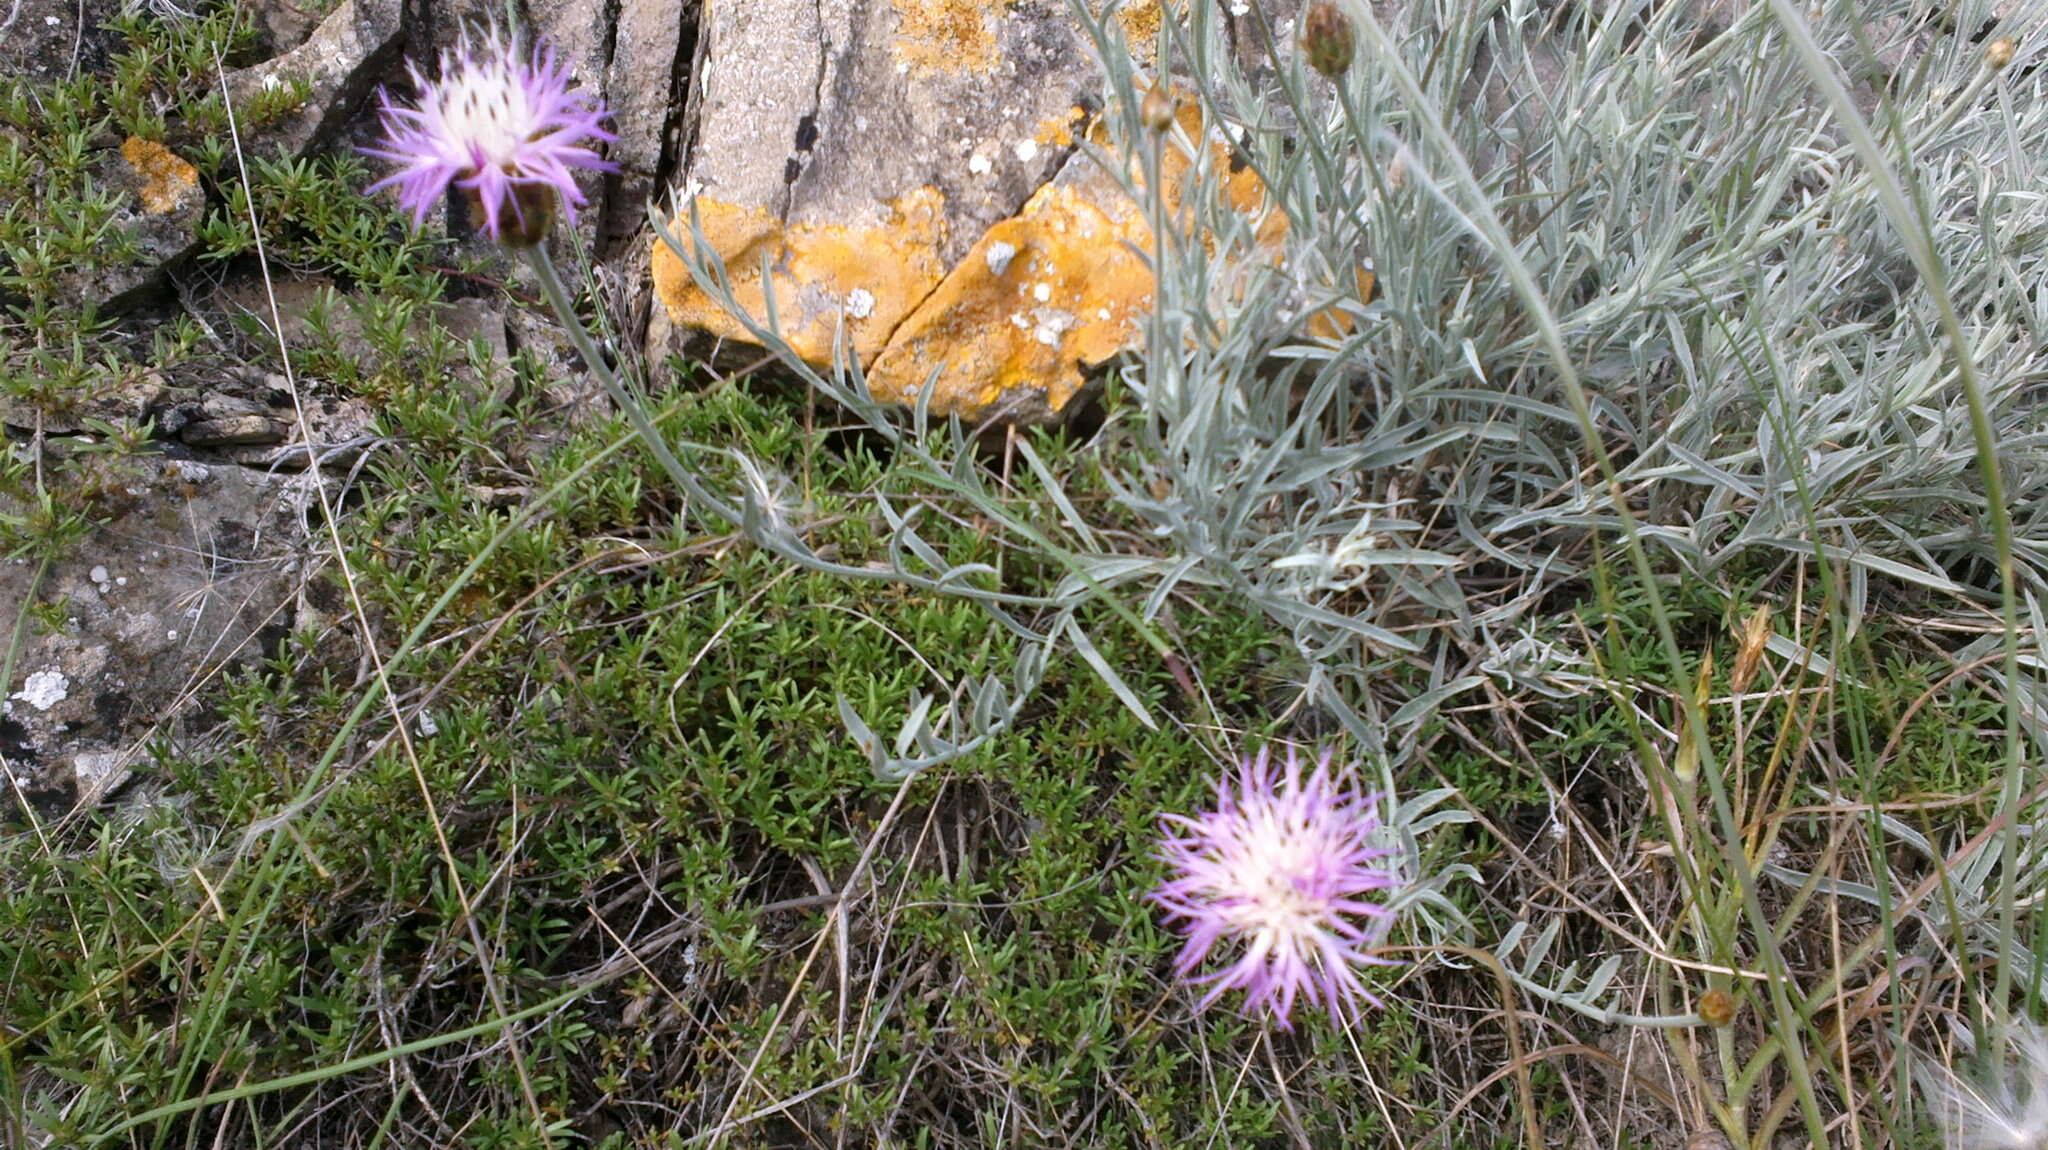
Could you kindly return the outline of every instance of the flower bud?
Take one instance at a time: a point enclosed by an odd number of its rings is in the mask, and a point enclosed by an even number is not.
[[[1303,18],[1302,44],[1308,62],[1315,70],[1332,79],[1340,77],[1349,67],[1354,55],[1354,32],[1350,21],[1336,5],[1328,0],[1319,0],[1309,7]]]
[[[1733,997],[1726,989],[1712,988],[1700,994],[1695,1011],[1702,1021],[1713,1027],[1725,1027],[1732,1024],[1735,1015],[1736,1005]]]
[[[2001,37],[1990,42],[1985,49],[1985,62],[1990,69],[1995,72],[2003,69],[2010,63],[2016,53],[2016,41],[2009,37]]]
[[[1174,101],[1167,95],[1164,85],[1155,85],[1146,92],[1139,109],[1139,118],[1144,127],[1155,132],[1165,132],[1174,125]]]

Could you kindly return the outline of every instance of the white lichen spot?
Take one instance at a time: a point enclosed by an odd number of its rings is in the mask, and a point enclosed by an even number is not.
[[[989,174],[993,167],[991,159],[983,153],[976,152],[968,160],[968,169],[971,174],[979,176]]]
[[[107,584],[110,580],[110,573],[104,565],[97,565],[88,572],[89,580],[96,584]]]
[[[985,258],[991,276],[1000,277],[1005,274],[1017,252],[1014,245],[1004,242],[995,242],[986,249]]]
[[[855,319],[865,319],[871,315],[875,304],[875,296],[867,289],[855,289],[846,296],[844,307],[847,315]]]
[[[26,702],[40,711],[47,711],[68,698],[69,679],[63,673],[53,670],[34,672],[26,677],[22,689],[13,696]]]
[[[1013,151],[1019,161],[1024,162],[1029,162],[1037,156],[1039,148],[1035,140],[1027,138],[1019,141],[1014,147]]]
[[[1070,313],[1058,309],[1040,308],[1035,310],[1036,325],[1032,332],[1034,340],[1048,347],[1057,346],[1065,332],[1073,326],[1074,318]]]
[[[1100,308],[1097,314],[1099,319],[1106,322],[1112,318],[1112,312],[1107,308]]]
[[[1050,284],[1042,282],[1035,285],[1032,290],[1033,297],[1042,303],[1050,300],[1052,292]]]
[[[1010,320],[1012,324],[1021,330],[1028,330],[1031,326],[1031,321],[1024,315],[1020,313],[1012,313]]]

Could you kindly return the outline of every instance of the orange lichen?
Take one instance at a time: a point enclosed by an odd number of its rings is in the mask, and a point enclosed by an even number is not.
[[[1127,46],[1133,57],[1142,63],[1151,64],[1156,54],[1157,40],[1163,17],[1161,0],[1133,0],[1117,8],[1116,17],[1122,28]]]
[[[139,197],[146,212],[158,215],[178,210],[199,186],[199,176],[196,168],[159,143],[131,135],[121,145],[121,155],[140,180]]]
[[[1083,373],[1132,345],[1153,296],[1151,270],[1128,244],[1144,245],[1150,235],[1136,212],[1120,220],[1072,186],[1041,187],[1018,215],[992,226],[924,303],[907,319],[868,373],[867,384],[877,398],[910,404],[936,375],[932,405],[935,411],[976,415],[1016,392],[1042,401],[1045,411],[1060,411],[1083,382]]]
[[[902,69],[923,76],[986,72],[997,61],[996,23],[1001,17],[1002,5],[981,0],[891,0],[899,16],[897,31],[891,42],[892,53]]]
[[[786,228],[766,211],[702,197],[695,202],[706,246],[725,264],[736,301],[758,322],[766,323],[768,295],[760,274],[765,257],[783,336],[797,352],[813,362],[830,363],[839,324],[844,323],[854,352],[865,360],[879,352],[896,326],[939,282],[945,270],[937,253],[945,235],[944,196],[934,188],[920,187],[890,202],[887,221],[875,226],[801,224]],[[744,326],[695,286],[680,258],[663,243],[655,244],[652,271],[657,292],[677,325],[706,330],[723,337],[751,340]],[[675,220],[671,232],[688,242],[690,217],[685,209]]]
[[[1109,173],[1093,167],[1069,171],[1058,183],[1041,188],[1016,216],[993,226],[902,325],[868,371],[867,384],[878,398],[911,404],[933,380],[932,410],[978,417],[1010,403],[1043,412],[1060,412],[1082,385],[1086,372],[1138,343],[1142,318],[1152,307],[1155,283],[1143,253],[1153,249],[1153,235],[1144,213]],[[1219,191],[1225,203],[1252,218],[1258,248],[1277,258],[1287,230],[1286,216],[1268,206],[1255,172],[1246,168],[1226,176]],[[1169,146],[1160,157],[1158,175],[1169,215],[1178,214],[1192,186],[1194,167],[1185,151]],[[1189,138],[1203,138],[1200,108],[1188,101],[1176,113]],[[1148,164],[1135,156],[1126,158],[1127,177],[1140,187],[1147,183]],[[1211,146],[1210,166],[1221,170],[1229,160],[1222,146]],[[1106,134],[1098,123],[1091,133],[1094,142],[1107,148]]]
[[[913,404],[930,382],[932,410],[974,418],[1002,412],[1037,418],[1064,409],[1092,369],[1138,345],[1156,286],[1145,254],[1155,246],[1147,217],[1115,174],[1084,163],[1069,166],[1054,183],[1040,188],[1016,215],[992,225],[952,269],[942,269],[935,254],[943,237],[942,196],[924,188],[896,201],[884,227],[800,226],[784,229],[767,212],[700,198],[698,205],[706,243],[727,262],[740,303],[760,318],[766,298],[758,269],[765,254],[785,335],[797,352],[821,366],[832,358],[834,332],[843,317],[876,398]],[[1254,169],[1229,170],[1227,148],[1208,143],[1206,168],[1218,181],[1213,194],[1249,221],[1256,263],[1284,259],[1289,218],[1269,201]],[[658,291],[678,324],[745,339],[746,331],[692,286],[675,255],[657,246],[654,273]],[[1179,217],[1195,184],[1195,167],[1180,141],[1210,139],[1197,104],[1185,100],[1174,111],[1180,130],[1159,154],[1157,173],[1168,215]],[[1309,335],[1338,339],[1354,329],[1350,313],[1332,306],[1308,319]],[[1104,127],[1070,115],[1049,121],[1108,150]],[[1126,156],[1122,178],[1144,187],[1153,170],[1144,156]],[[1358,301],[1370,301],[1374,286],[1370,267],[1354,268]],[[857,322],[846,302],[855,292],[867,292],[871,306]]]
[[[1064,147],[1073,146],[1076,131],[1087,121],[1087,110],[1076,104],[1065,113],[1046,118],[1038,125],[1033,138],[1037,144]]]

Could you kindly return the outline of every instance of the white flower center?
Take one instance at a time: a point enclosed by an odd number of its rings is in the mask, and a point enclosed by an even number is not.
[[[473,145],[491,166],[504,167],[514,162],[534,131],[534,114],[524,88],[508,68],[499,63],[486,61],[462,68],[441,88],[441,112],[449,139]]]
[[[1305,891],[1298,880],[1310,873],[1315,844],[1278,826],[1267,826],[1247,838],[1245,851],[1230,866],[1231,885],[1242,900],[1231,907],[1229,912],[1236,926],[1250,934],[1266,933],[1275,939],[1300,940],[1319,932],[1319,922],[1328,911],[1327,899]]]

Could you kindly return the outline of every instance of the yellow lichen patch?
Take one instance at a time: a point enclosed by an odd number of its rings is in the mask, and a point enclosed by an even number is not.
[[[996,26],[1002,15],[1002,5],[981,0],[891,0],[899,16],[897,32],[891,43],[892,54],[903,69],[922,76],[986,72],[997,62]]]
[[[1126,156],[1122,176],[1082,162],[1068,166],[1054,183],[1041,187],[1016,215],[993,225],[951,270],[940,267],[936,253],[943,239],[943,196],[927,188],[895,201],[889,223],[880,227],[805,225],[784,229],[766,211],[699,199],[705,242],[726,261],[741,306],[761,318],[767,297],[758,269],[765,256],[785,336],[797,352],[820,366],[831,362],[836,325],[846,321],[872,393],[884,401],[915,403],[930,382],[934,412],[1037,420],[1065,409],[1091,369],[1138,346],[1156,287],[1145,254],[1155,246],[1145,211],[1126,193],[1124,179],[1141,187],[1156,178],[1168,216],[1183,221],[1197,174],[1187,142],[1201,140],[1217,206],[1245,217],[1252,250],[1232,256],[1245,273],[1219,291],[1242,290],[1286,257],[1289,218],[1267,196],[1254,169],[1229,170],[1229,152],[1208,130],[1192,101],[1176,109],[1177,128],[1156,157]],[[745,340],[746,331],[691,285],[676,256],[657,246],[654,273],[657,289],[678,324]],[[1350,312],[1331,306],[1306,321],[1309,335],[1341,339],[1355,327]],[[1108,149],[1103,128],[1068,117],[1054,121]],[[1352,268],[1359,303],[1370,301],[1374,286],[1370,266]],[[1198,241],[1214,249],[1219,240],[1205,233]]]
[[[760,274],[765,257],[782,334],[796,352],[813,362],[830,363],[838,326],[844,323],[855,352],[865,361],[879,352],[902,319],[938,284],[945,270],[937,254],[945,234],[943,194],[925,186],[890,202],[888,220],[877,226],[800,224],[786,229],[766,211],[701,197],[695,202],[706,246],[724,262],[736,301],[758,322],[766,324],[768,291]],[[652,273],[657,292],[675,324],[751,342],[745,327],[696,287],[680,258],[663,243],[655,244]],[[676,238],[689,242],[689,216],[686,208],[671,225]]]
[[[1017,216],[994,225],[900,329],[868,373],[867,383],[876,398],[910,404],[936,374],[932,407],[941,413],[985,414],[1000,401],[1019,396],[1042,402],[1046,411],[1059,412],[1082,384],[1083,374],[1133,344],[1152,301],[1152,274],[1130,245],[1144,246],[1150,235],[1135,212],[1120,221],[1072,186],[1045,186]]]
[[[139,195],[146,213],[158,215],[177,210],[198,187],[198,172],[193,166],[157,142],[130,135],[121,145],[121,155],[141,181]]]
[[[1074,143],[1076,131],[1087,121],[1087,112],[1082,106],[1074,105],[1064,114],[1048,117],[1038,125],[1033,138],[1040,145],[1067,147]]]
[[[1154,60],[1163,12],[1160,0],[1133,0],[1118,7],[1116,17],[1122,28],[1127,46],[1133,57],[1141,63],[1149,65]],[[1103,3],[1092,5],[1099,17]]]

